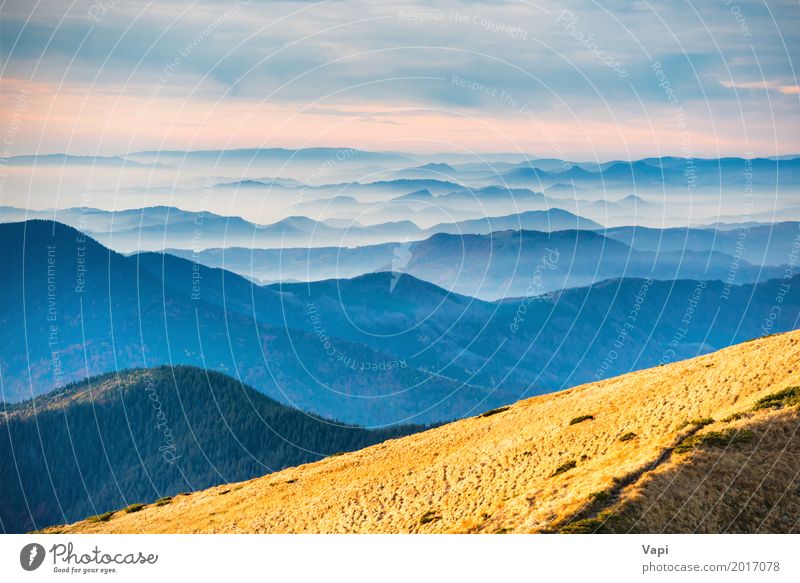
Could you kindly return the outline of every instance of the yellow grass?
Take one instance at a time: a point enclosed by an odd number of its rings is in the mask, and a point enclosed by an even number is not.
[[[50,529],[57,532],[176,533],[180,532],[275,533],[339,533],[552,532],[576,530],[663,532],[799,531],[800,505],[800,441],[797,436],[800,420],[797,406],[756,411],[736,420],[721,421],[731,414],[748,412],[759,398],[800,384],[800,330],[749,342],[701,357],[522,401],[497,414],[463,420],[426,432],[234,485],[227,485],[179,497],[160,507],[151,505],[134,514],[116,513],[108,522],[82,522]],[[680,455],[670,450],[687,436],[728,429],[742,428],[752,431],[752,441],[725,447],[702,445]],[[716,422],[700,427],[686,421],[709,417]],[[570,421],[584,414],[594,418],[570,425]],[[621,442],[619,437],[632,431],[636,436]]]

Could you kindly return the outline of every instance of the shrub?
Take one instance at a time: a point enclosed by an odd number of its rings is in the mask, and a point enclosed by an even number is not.
[[[160,498],[156,500],[154,504],[158,507],[163,506],[168,504],[172,502],[172,497],[168,496]]]
[[[722,421],[726,423],[737,420],[741,419],[747,416],[749,414],[746,412],[738,412],[730,415],[722,419]]]
[[[689,420],[686,420],[680,424],[678,428],[679,430],[691,425],[701,428],[707,425],[714,423],[715,419],[708,417],[704,418],[697,418]]]
[[[725,447],[736,444],[750,442],[753,438],[753,434],[750,430],[742,429],[729,428],[723,431],[713,431],[703,434],[689,436],[674,448],[675,453],[686,453],[697,447],[703,446],[720,447]]]
[[[145,507],[145,504],[140,503],[136,503],[130,505],[124,509],[124,512],[129,513],[133,513],[137,512],[141,510]]]
[[[441,519],[441,516],[434,511],[427,511],[420,519],[420,524],[427,524]]]
[[[588,415],[582,415],[574,418],[570,420],[569,424],[570,426],[575,425],[584,421],[590,420],[594,420],[594,415],[590,415],[586,414]]]
[[[770,408],[777,409],[789,406],[800,405],[800,386],[794,386],[759,399],[751,410],[756,411]]]
[[[106,522],[110,520],[114,513],[113,511],[109,511],[98,515],[92,516],[86,519],[88,523],[89,522],[95,523],[98,522]]]
[[[503,406],[505,407],[501,407],[493,409],[492,409],[481,414],[480,417],[488,417],[496,414],[501,413],[509,409],[509,406]]]
[[[606,491],[593,492],[589,497],[593,503],[602,503],[606,501],[610,498],[610,494]]]
[[[577,466],[577,462],[575,460],[571,460],[564,463],[557,468],[551,476],[556,476],[563,473],[575,468]]]
[[[635,439],[637,436],[637,434],[633,432],[627,432],[619,437],[619,441],[622,442],[626,442]]]

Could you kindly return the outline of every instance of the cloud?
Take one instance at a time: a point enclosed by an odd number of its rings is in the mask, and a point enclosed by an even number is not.
[[[318,134],[330,134],[337,119],[355,115],[382,128],[408,124],[411,110],[421,119],[433,119],[443,141],[474,140],[469,146],[481,147],[480,133],[456,124],[453,119],[480,118],[518,134],[507,136],[521,147],[535,146],[538,139],[518,123],[520,106],[575,133],[563,141],[586,142],[583,128],[619,124],[619,135],[639,135],[643,118],[658,127],[669,117],[668,102],[651,65],[658,62],[696,130],[710,131],[704,142],[732,144],[754,138],[797,152],[800,142],[788,132],[797,119],[797,85],[791,55],[798,54],[798,12],[792,2],[720,4],[677,5],[669,2],[524,2],[483,3],[452,0],[437,3],[409,2],[377,4],[361,0],[346,2],[231,2],[200,0],[192,4],[174,1],[150,3],[53,0],[36,8],[22,0],[5,3],[0,42],[4,76],[53,88],[52,103],[32,103],[27,126],[14,148],[37,148],[41,136],[48,151],[65,146],[92,151],[99,146],[107,153],[127,148],[130,141],[157,139],[150,131],[120,141],[143,104],[147,104],[142,126],[198,123],[196,130],[205,142],[253,139],[251,131],[236,135],[216,135],[215,115],[274,121],[282,118],[297,134],[262,132],[289,143],[304,143]],[[51,109],[80,116],[67,142],[46,112]],[[494,93],[469,90],[452,83],[454,75],[496,89]],[[592,143],[596,150],[621,150],[621,144]],[[89,111],[111,117],[83,121]],[[103,138],[90,134],[99,126],[108,128]],[[4,86],[5,99],[13,99],[14,87]],[[343,145],[351,137],[344,133],[337,138]],[[730,114],[745,122],[731,125]],[[75,95],[84,105],[76,112]]]
[[[795,84],[783,84],[778,81],[766,81],[766,80],[742,82],[735,82],[727,80],[722,80],[721,85],[729,89],[766,91],[773,91],[785,95],[791,95],[800,94],[800,87]]]

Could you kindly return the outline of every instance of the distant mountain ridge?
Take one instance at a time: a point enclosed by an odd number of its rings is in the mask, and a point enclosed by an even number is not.
[[[333,278],[348,278],[372,272],[393,271],[408,273],[455,292],[490,300],[529,294],[533,273],[536,279],[533,289],[537,293],[591,284],[604,279],[622,277],[649,277],[665,280],[680,278],[729,281],[735,284],[762,281],[783,275],[781,264],[789,264],[794,237],[800,236],[800,223],[750,227],[746,238],[737,230],[721,232],[705,229],[673,229],[661,230],[638,228],[597,229],[582,218],[576,222],[585,225],[584,230],[558,228],[575,220],[555,209],[547,213],[532,211],[510,216],[438,225],[428,230],[434,234],[423,240],[346,248],[340,247],[269,249],[226,248],[196,252],[176,249],[166,252],[213,267],[222,267],[256,281],[314,281]],[[543,269],[539,263],[549,255],[557,258],[556,263]]]
[[[497,228],[535,228],[541,230],[556,230],[568,228],[602,228],[598,223],[559,209],[544,211],[531,211],[519,214],[451,223],[443,223],[424,230],[411,221],[392,221],[374,225],[362,225],[355,222],[346,226],[335,226],[303,216],[291,216],[267,225],[255,224],[237,216],[223,216],[203,211],[194,212],[170,207],[160,206],[114,212],[88,208],[76,208],[48,211],[34,211],[5,207],[0,212],[0,221],[11,222],[35,219],[58,220],[88,234],[106,246],[124,253],[140,251],[160,251],[166,248],[204,249],[222,247],[242,247],[261,248],[355,246],[401,240],[419,240],[440,232],[488,233]]]

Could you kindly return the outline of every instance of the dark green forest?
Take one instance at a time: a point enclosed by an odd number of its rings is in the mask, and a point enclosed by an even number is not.
[[[318,460],[333,453],[354,450],[424,429],[420,426],[403,426],[374,430],[339,424],[287,407],[223,374],[185,366],[132,370],[100,376],[17,405],[5,405],[0,428],[0,524],[4,532],[22,532],[74,521],[100,513],[222,483],[244,480],[288,467]]]

